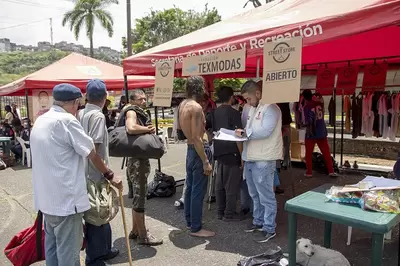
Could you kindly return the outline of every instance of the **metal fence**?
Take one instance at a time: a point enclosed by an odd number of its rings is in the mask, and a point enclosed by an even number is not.
[[[22,96],[1,96],[0,99],[0,110],[1,110],[0,114],[0,118],[1,120],[5,117],[5,113],[6,113],[4,109],[6,105],[10,105],[13,103],[15,103],[20,110],[21,115],[22,117],[26,117],[27,115],[27,106],[26,97]]]

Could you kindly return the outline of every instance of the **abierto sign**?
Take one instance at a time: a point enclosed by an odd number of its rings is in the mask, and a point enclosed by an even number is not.
[[[155,83],[153,101],[153,106],[162,107],[170,107],[171,105],[173,89],[173,85],[175,65],[175,61],[165,61],[163,62],[157,62],[156,67]]]
[[[278,42],[273,42],[265,43],[264,48],[263,73],[262,103],[266,104],[288,102],[297,102],[299,98],[301,82],[301,69],[302,47],[302,37],[297,37],[291,39]]]
[[[223,52],[212,54],[207,55],[197,56],[188,57],[183,59],[182,68],[182,76],[187,76],[204,75],[226,73],[241,72],[245,71],[245,67],[246,53],[245,49],[240,49],[242,50],[238,50],[227,52]]]

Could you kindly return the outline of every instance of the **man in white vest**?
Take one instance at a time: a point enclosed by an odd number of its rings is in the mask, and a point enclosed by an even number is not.
[[[243,161],[245,162],[244,173],[248,187],[249,193],[253,201],[253,223],[244,232],[256,232],[254,239],[257,242],[264,243],[275,237],[277,206],[274,190],[274,177],[276,169],[276,161],[282,159],[283,147],[281,128],[282,125],[281,112],[279,108],[276,104],[262,104],[260,101],[262,97],[262,89],[256,82],[249,80],[242,86],[241,93],[251,107],[245,129],[236,129],[236,135],[249,138],[244,144],[242,156]]]

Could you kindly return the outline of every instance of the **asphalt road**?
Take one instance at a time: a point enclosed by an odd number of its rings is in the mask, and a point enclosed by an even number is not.
[[[322,175],[307,180],[303,178],[304,169],[294,168],[282,173],[282,187],[286,189],[285,194],[277,196],[278,204],[277,229],[277,236],[270,243],[258,244],[254,242],[251,235],[242,231],[251,220],[234,223],[229,223],[217,220],[216,215],[215,204],[209,212],[204,204],[204,217],[205,227],[213,230],[218,234],[214,238],[207,240],[190,237],[186,229],[183,217],[183,211],[174,209],[173,202],[180,197],[182,188],[179,188],[177,194],[170,198],[157,198],[147,201],[147,226],[153,234],[164,239],[164,245],[157,247],[139,247],[132,240],[131,247],[135,265],[161,265],[165,266],[208,265],[236,265],[241,256],[250,256],[265,252],[270,246],[279,245],[285,252],[287,247],[287,214],[284,210],[284,202],[292,196],[291,183],[292,177],[295,183],[296,194],[302,193],[325,183],[332,183],[341,184],[357,182],[362,176],[341,176],[336,181]],[[35,215],[33,204],[31,177],[31,170],[23,167],[18,166],[0,171],[0,232],[0,246],[4,248],[14,234],[33,224]],[[340,225],[333,225],[333,232],[332,247],[343,253],[353,265],[360,266],[370,265],[371,243],[371,234],[353,228],[353,240],[351,246],[346,246],[347,234],[347,227]],[[165,173],[173,175],[177,180],[184,178],[185,168],[185,144],[172,144],[162,160],[162,168]],[[323,245],[323,221],[300,216],[298,222],[298,236],[309,238],[314,242]],[[128,265],[127,252],[124,237],[121,215],[119,214],[112,222],[114,245],[122,251],[118,257],[108,263],[116,265]],[[397,265],[398,231],[396,227],[392,235],[392,240],[385,243],[383,265],[388,266]],[[124,172],[120,170],[121,166],[121,159],[112,158],[112,168],[125,177]],[[131,214],[129,198],[124,196],[128,223],[130,225]],[[11,265],[2,253],[0,259],[0,265]],[[157,168],[157,161],[152,161],[152,169]],[[35,265],[44,265],[43,261]]]

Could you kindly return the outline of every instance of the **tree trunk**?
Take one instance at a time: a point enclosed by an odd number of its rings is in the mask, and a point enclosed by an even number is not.
[[[90,40],[90,57],[94,58],[94,54],[93,41],[93,33],[91,33]]]

